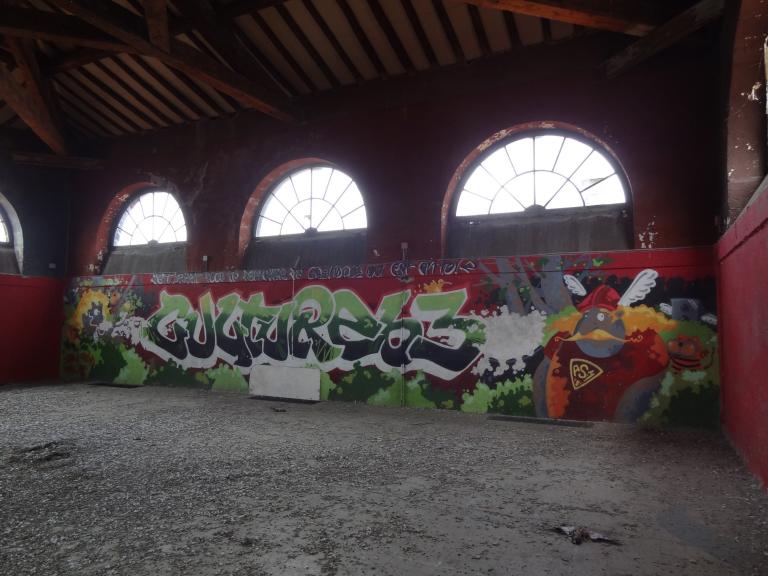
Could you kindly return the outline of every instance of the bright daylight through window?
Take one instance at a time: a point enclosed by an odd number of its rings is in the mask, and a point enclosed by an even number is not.
[[[114,237],[114,246],[131,246],[144,245],[152,243],[167,243],[182,242],[187,240],[187,232],[184,217],[180,207],[173,195],[167,192],[158,191],[144,193],[132,201],[124,212],[117,226]]]
[[[467,216],[522,212],[532,207],[549,209],[568,208],[625,203],[627,198],[623,182],[605,153],[579,139],[561,135],[539,134],[531,136],[525,136],[500,145],[477,164],[465,181],[456,206],[456,216]]]
[[[364,201],[356,184],[347,174],[328,166],[314,166],[293,172],[278,183],[265,202],[255,229],[255,237],[263,237],[301,234],[307,232],[325,232],[367,228],[367,222]]]

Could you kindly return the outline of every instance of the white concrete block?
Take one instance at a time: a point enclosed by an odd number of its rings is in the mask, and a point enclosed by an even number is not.
[[[308,368],[259,365],[252,367],[249,382],[249,395],[258,396],[317,401],[320,400],[320,370],[315,368]]]

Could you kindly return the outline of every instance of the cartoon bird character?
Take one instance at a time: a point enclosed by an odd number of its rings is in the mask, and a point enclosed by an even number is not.
[[[585,288],[574,276],[564,275],[565,284],[572,293],[578,296],[585,296],[579,304],[575,323],[570,330],[561,330],[551,338],[544,350],[544,359],[534,375],[534,397],[537,415],[553,418],[633,422],[647,410],[652,396],[659,386],[669,361],[667,347],[654,329],[654,322],[671,322],[662,315],[645,306],[630,308],[632,304],[643,300],[655,285],[658,274],[655,270],[646,269],[639,273],[624,294],[620,296],[612,287],[603,284],[587,295]]]

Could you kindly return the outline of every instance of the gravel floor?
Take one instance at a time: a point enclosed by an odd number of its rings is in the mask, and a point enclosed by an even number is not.
[[[240,395],[155,387],[128,389],[82,385],[59,385],[1,389],[0,403],[0,574],[102,575],[429,574],[709,575],[768,574],[768,499],[719,434],[689,430],[653,431],[607,424],[586,428],[496,420],[453,412],[378,408],[344,403],[292,404],[254,400]],[[584,526],[620,541],[620,545],[591,542],[576,545],[550,528],[561,525]]]

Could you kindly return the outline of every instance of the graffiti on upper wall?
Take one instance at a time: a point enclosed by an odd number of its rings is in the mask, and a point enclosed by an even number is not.
[[[444,262],[386,265],[390,273],[380,277],[358,276],[361,281],[345,286],[345,276],[291,278],[286,282],[244,282],[238,279],[204,282],[153,276],[79,279],[66,294],[67,318],[62,350],[62,369],[64,377],[139,384],[187,385],[217,389],[247,390],[249,375],[260,364],[319,368],[324,399],[365,401],[371,404],[450,408],[471,412],[491,412],[553,418],[715,425],[718,417],[718,367],[714,283],[706,272],[698,276],[660,274],[656,269],[632,266],[631,256],[605,254],[463,260],[446,269]]]
[[[471,274],[478,268],[475,259],[461,259],[406,261],[398,261],[387,264],[347,265],[330,265],[301,268],[282,267],[250,270],[237,270],[210,272],[166,273],[156,273],[151,275],[151,283],[157,285],[230,283],[243,282],[266,282],[306,280],[357,279],[391,278],[408,279],[413,276],[450,276],[460,274]]]

